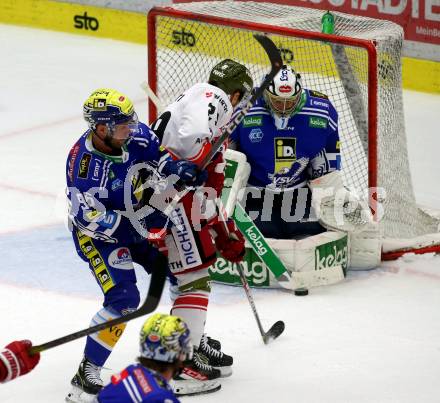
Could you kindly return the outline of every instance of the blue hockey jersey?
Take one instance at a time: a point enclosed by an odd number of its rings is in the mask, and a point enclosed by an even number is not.
[[[262,97],[257,101],[234,132],[231,137],[237,146],[237,150],[243,152],[251,166],[249,184],[258,187],[267,187],[275,190],[292,189],[306,186],[308,180],[321,176],[340,168],[341,162],[338,129],[338,116],[334,107],[326,95],[314,90],[304,89],[299,105],[294,114],[290,117],[284,129],[277,129],[270,111],[267,107]]]
[[[132,135],[122,149],[121,155],[117,156],[106,155],[95,149],[92,142],[92,133],[89,129],[73,146],[68,156],[66,168],[67,192],[70,204],[69,215],[69,221],[83,233],[93,238],[106,242],[128,244],[142,240],[140,236],[131,223],[130,219],[119,213],[127,210],[126,204],[130,202],[133,207],[138,203],[140,194],[135,191],[140,184],[140,175],[138,170],[133,170],[134,174],[129,179],[126,174],[135,163],[148,162],[153,168],[159,159],[159,141],[156,135],[144,124],[140,122],[138,131]]]
[[[113,375],[110,383],[101,390],[97,397],[98,403],[179,403],[179,401],[174,395],[168,383],[161,375],[138,364],[129,366],[117,375]]]

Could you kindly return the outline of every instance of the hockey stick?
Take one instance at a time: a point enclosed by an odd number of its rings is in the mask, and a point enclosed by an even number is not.
[[[254,38],[258,41],[265,51],[271,63],[271,70],[265,77],[260,86],[256,88],[246,105],[239,111],[233,120],[228,123],[222,130],[222,134],[216,140],[212,145],[211,149],[200,163],[201,169],[204,169],[211,161],[214,155],[219,151],[223,144],[230,136],[243,119],[256,100],[262,96],[264,91],[281,68],[283,63],[279,50],[270,38],[265,35],[259,34],[253,34]],[[168,216],[172,213],[178,203],[191,189],[185,188],[174,196],[169,205],[164,209],[163,213]],[[145,81],[141,86],[146,92],[152,102],[161,107],[160,101]]]
[[[243,287],[257,323],[259,330],[265,344],[267,344],[272,340],[277,338],[285,329],[285,325],[283,321],[278,321],[272,325],[268,332],[265,332],[262,326],[256,307],[250,288],[249,284],[247,280],[242,265],[242,261],[235,264]],[[227,216],[227,212],[223,207],[222,202],[219,198],[218,203],[218,207],[219,213],[223,218],[222,222],[224,230],[229,235],[229,230],[226,224]],[[243,231],[240,229],[241,233]]]
[[[59,338],[40,345],[33,346],[30,350],[30,354],[35,354],[72,341],[96,332],[106,328],[130,321],[131,320],[143,316],[152,312],[156,309],[159,303],[166,279],[166,270],[168,262],[167,257],[161,254],[158,254],[151,277],[148,293],[142,306],[135,311],[126,315],[76,332]]]
[[[264,343],[267,344],[271,341],[275,339],[282,334],[285,328],[285,325],[283,321],[276,321],[266,333],[262,326],[256,307],[250,288],[242,267],[242,262],[235,264],[243,287],[257,323],[258,327]]]
[[[232,121],[228,123],[221,136],[214,142],[210,151],[205,157],[200,166],[204,169],[209,163],[217,152],[218,152],[222,145],[230,136],[241,122],[251,107],[252,107],[256,100],[262,96],[264,91],[270,84],[273,79],[282,67],[283,63],[279,50],[270,38],[265,35],[259,34],[253,34],[254,37],[260,44],[264,48],[271,63],[271,70],[265,77],[262,83],[254,91],[251,97],[244,107],[243,107]]]
[[[238,201],[232,215],[232,217],[238,227],[251,246],[254,251],[264,264],[269,268],[276,278],[281,287],[289,290],[293,290],[300,287],[287,269],[284,264],[255,225],[252,220]],[[141,83],[141,87],[160,112],[166,107],[152,90],[146,81]]]

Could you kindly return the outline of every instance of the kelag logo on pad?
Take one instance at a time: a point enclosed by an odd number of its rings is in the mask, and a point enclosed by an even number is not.
[[[344,238],[321,245],[315,248],[315,270],[319,271],[320,270],[329,268],[337,266],[341,266],[345,274],[347,268],[348,260],[348,254],[347,235]]]

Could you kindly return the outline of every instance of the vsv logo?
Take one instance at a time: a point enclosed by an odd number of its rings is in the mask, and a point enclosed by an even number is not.
[[[288,81],[288,76],[287,71],[286,69],[282,69],[281,72],[280,81]]]
[[[89,17],[85,11],[84,15],[75,15],[74,18],[74,27],[78,29],[82,29],[96,31],[99,27],[99,23],[97,19],[93,17]]]
[[[195,35],[190,32],[186,32],[182,27],[181,31],[174,30],[172,33],[172,42],[177,45],[181,45],[191,47],[195,46],[196,42],[196,40]]]

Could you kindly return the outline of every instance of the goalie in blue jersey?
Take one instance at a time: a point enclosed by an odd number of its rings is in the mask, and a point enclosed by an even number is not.
[[[313,235],[325,231],[324,227],[319,223],[311,210],[311,193],[308,186],[310,181],[340,169],[341,164],[338,128],[338,115],[332,103],[326,95],[315,90],[303,88],[300,76],[289,66],[284,65],[264,93],[263,97],[258,100],[232,135],[232,147],[244,153],[251,167],[246,198],[243,202],[247,211],[265,237],[287,239],[303,235]]]

